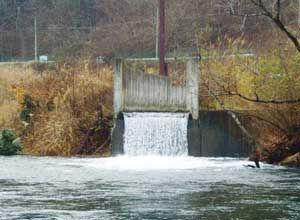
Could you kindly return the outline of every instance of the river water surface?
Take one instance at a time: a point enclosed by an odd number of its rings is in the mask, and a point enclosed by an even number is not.
[[[15,220],[37,219],[66,220],[70,219],[91,220],[141,220],[146,219],[177,220],[236,219],[267,220],[300,219],[300,170],[264,165],[260,169],[251,169],[243,166],[250,163],[245,160],[178,157],[123,157],[103,159],[80,159],[19,157],[0,157],[0,219]]]

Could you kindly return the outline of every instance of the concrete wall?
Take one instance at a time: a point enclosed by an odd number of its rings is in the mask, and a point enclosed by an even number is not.
[[[122,113],[120,113],[115,120],[114,126],[112,132],[111,139],[112,151],[112,155],[114,156],[123,155],[124,153],[124,139],[125,127],[125,123],[124,118]]]
[[[187,108],[191,114],[193,119],[196,120],[199,118],[199,86],[198,81],[199,83],[200,69],[200,64],[199,60],[195,60],[191,59],[187,61],[186,71],[187,73]]]
[[[198,84],[198,80],[200,72],[199,60],[190,58],[187,62],[186,68],[187,76],[187,81],[185,86],[179,86],[173,85],[169,77],[154,75],[138,72],[124,71],[124,61],[119,59],[115,60],[114,69],[114,107],[115,119],[120,112],[128,111],[131,112],[139,112],[143,111],[148,112],[190,112],[194,119],[198,119],[199,115]]]
[[[245,157],[249,156],[251,149],[247,140],[247,139],[231,117],[225,111],[208,111],[206,112],[200,112],[200,119],[195,120],[191,117],[188,124],[188,132],[189,154],[191,156],[216,157]],[[123,154],[123,138],[125,126],[122,114],[119,114],[112,135],[112,151],[113,155]]]
[[[248,157],[251,151],[251,147],[246,137],[241,130],[236,124],[234,120],[224,111],[206,111],[204,112],[200,112],[200,116],[199,120],[190,119],[188,127],[189,154],[193,156],[218,157]]]
[[[174,86],[171,81],[169,77],[147,74],[136,72],[128,72],[123,75],[123,111],[155,111],[159,112],[166,111],[170,112],[183,111],[187,111],[186,98],[187,91],[185,86]]]
[[[226,112],[199,112],[199,91],[198,84],[200,72],[199,59],[188,58],[186,67],[187,81],[185,86],[174,86],[168,77],[153,75],[142,73],[124,71],[124,60],[116,60],[114,66],[114,103],[115,125],[112,134],[112,149],[113,155],[123,154],[124,119],[122,115],[122,111],[137,112],[190,112],[191,116],[188,127],[189,154],[192,156],[204,156],[209,157],[222,156],[249,156],[250,148],[246,138],[234,121]]]

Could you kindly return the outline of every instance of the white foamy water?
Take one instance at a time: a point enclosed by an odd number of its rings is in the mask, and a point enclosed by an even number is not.
[[[121,156],[119,157],[108,158],[94,159],[83,159],[79,161],[77,160],[73,163],[69,163],[69,165],[81,165],[89,167],[93,167],[101,170],[136,171],[166,170],[188,170],[214,168],[222,168],[244,169],[246,164],[253,164],[243,159],[225,158],[207,158],[185,157],[150,156],[137,156],[133,157],[125,156]]]
[[[188,113],[124,113],[125,123],[124,146],[124,153],[128,156],[144,156],[148,155],[173,156],[187,156],[188,154],[187,125],[188,126]]]

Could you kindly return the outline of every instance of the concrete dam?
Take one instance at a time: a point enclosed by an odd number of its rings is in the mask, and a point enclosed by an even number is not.
[[[125,60],[117,59],[114,64],[114,127],[112,133],[112,155],[140,156],[144,155],[173,156],[232,157],[245,157],[249,156],[251,149],[247,138],[242,132],[231,117],[224,111],[201,111],[199,108],[199,93],[200,61],[196,59],[191,58],[186,60],[186,82],[183,86],[173,85],[169,77],[150,74],[142,72],[125,70],[124,65]]]

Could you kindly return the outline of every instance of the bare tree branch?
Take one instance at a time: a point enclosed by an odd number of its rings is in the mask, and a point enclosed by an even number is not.
[[[272,15],[274,14],[268,10],[266,5],[264,4],[262,0],[250,0],[252,3],[263,11],[264,15],[271,19],[277,26],[281,31],[285,33],[290,40],[294,45],[299,53],[300,53],[300,43],[297,37],[291,33],[283,23],[281,19],[281,0],[277,0],[277,10],[276,15]]]
[[[300,97],[299,99],[291,100],[263,100],[259,98],[258,94],[255,93],[256,98],[251,98],[239,93],[235,93],[230,91],[227,91],[229,95],[236,96],[237,96],[247,101],[252,102],[264,104],[274,104],[278,105],[287,104],[299,104],[300,102]]]
[[[280,127],[280,126],[273,122],[262,117],[256,115],[248,114],[246,115],[249,117],[254,118],[258,120],[268,124],[275,128],[279,131],[286,136],[288,136],[288,132],[283,128]]]
[[[204,82],[203,84],[204,86],[211,95],[218,103],[222,108],[224,110],[233,118],[236,123],[241,129],[246,136],[248,137],[251,142],[252,145],[255,146],[255,140],[252,136],[242,124],[239,119],[236,115],[235,113],[225,106],[224,102],[212,91],[208,85]]]
[[[213,75],[221,75],[219,74],[210,74],[210,77],[212,77],[213,82],[216,83],[219,87],[223,89],[224,93],[227,93],[227,95],[236,96],[250,102],[258,103],[263,104],[272,104],[276,105],[291,104],[299,104],[300,102],[300,98],[296,99],[286,100],[262,100],[256,92],[254,92],[255,98],[251,98],[238,92],[233,92],[229,90],[222,85],[221,84],[218,80],[213,77]],[[209,71],[212,73],[211,69],[209,67]]]
[[[237,114],[225,106],[224,102],[212,91],[208,85],[204,82],[203,84],[204,86],[207,90],[215,99],[222,108],[224,110],[230,115],[237,125],[241,130],[247,137],[249,141],[249,143],[252,149],[252,152],[255,152],[257,149],[257,143],[255,139],[248,131],[237,116]],[[257,168],[260,168],[259,160],[259,156],[254,159],[255,164]]]

